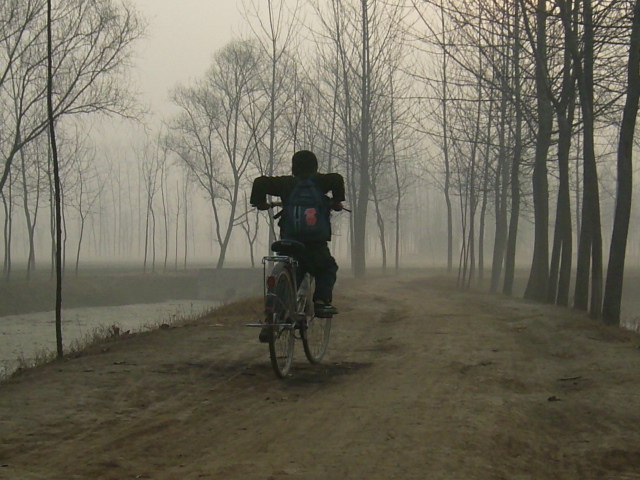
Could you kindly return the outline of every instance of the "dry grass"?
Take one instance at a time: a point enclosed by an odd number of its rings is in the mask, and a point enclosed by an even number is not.
[[[121,328],[116,324],[111,325],[102,325],[94,328],[89,332],[85,333],[82,337],[73,340],[65,350],[65,358],[81,356],[88,348],[97,346],[118,337],[122,334],[129,334],[130,332],[121,332]],[[35,351],[32,356],[26,357],[23,352],[17,356],[15,369],[9,370],[8,366],[4,365],[4,371],[0,372],[0,381],[20,374],[31,369],[50,363],[57,360],[57,353],[47,348],[42,348]]]
[[[197,319],[197,323],[211,323],[234,324],[261,323],[264,319],[264,301],[263,297],[253,297],[246,299],[239,300],[221,306],[215,309],[208,314]]]
[[[235,317],[246,319],[248,315],[255,316],[262,313],[263,305],[263,299],[259,297],[234,302],[214,308],[205,309],[198,314],[184,313],[174,314],[166,318],[145,325],[135,331],[123,330],[117,323],[99,326],[86,333],[80,338],[73,340],[66,349],[64,358],[73,358],[84,355],[90,351],[107,343],[139,333],[203,322],[209,322],[213,319]],[[0,381],[57,360],[56,352],[44,348],[37,351],[34,356],[28,358],[21,354],[16,359],[17,368],[10,372],[6,366],[4,371],[0,371]]]
[[[636,317],[622,322],[622,327],[626,329],[640,334],[640,317]]]
[[[208,318],[224,316],[233,316],[240,315],[245,316],[249,315],[262,314],[264,307],[264,299],[261,297],[251,297],[253,298],[244,299],[225,304],[212,310],[208,315],[203,316],[203,318]]]

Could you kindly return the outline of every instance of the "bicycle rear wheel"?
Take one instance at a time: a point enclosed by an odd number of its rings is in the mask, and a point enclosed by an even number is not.
[[[289,373],[293,358],[295,341],[294,328],[295,300],[292,280],[289,270],[280,265],[275,267],[273,272],[274,284],[269,294],[273,307],[273,312],[267,317],[267,325],[269,329],[269,348],[271,363],[276,375],[281,378],[286,377]]]
[[[312,363],[319,363],[325,355],[328,345],[330,334],[332,318],[319,318],[314,316],[314,308],[312,298],[315,285],[313,277],[311,277],[310,284],[306,292],[305,318],[305,324],[301,331],[303,345],[306,357]]]

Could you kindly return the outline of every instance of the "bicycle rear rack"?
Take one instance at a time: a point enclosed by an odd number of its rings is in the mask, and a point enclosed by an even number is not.
[[[294,267],[298,265],[298,261],[292,257],[285,255],[269,255],[262,258],[263,270],[263,280],[264,297],[266,298],[275,297],[277,300],[277,295],[273,293],[268,293],[267,288],[268,277],[267,274],[267,263],[273,263],[282,262]],[[293,323],[277,323],[278,326],[289,328],[294,328],[298,325],[299,321],[297,318]],[[255,323],[245,324],[249,327],[261,327],[268,326],[267,322],[261,322],[259,323]],[[301,315],[298,311],[293,314],[297,317]],[[271,313],[268,309],[265,305],[265,313]],[[295,277],[291,280],[295,281]],[[270,310],[274,310],[272,306]]]

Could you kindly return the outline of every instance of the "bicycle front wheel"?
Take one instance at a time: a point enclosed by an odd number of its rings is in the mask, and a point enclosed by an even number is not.
[[[289,270],[282,265],[274,267],[274,285],[270,293],[274,311],[267,317],[267,324],[269,331],[269,348],[271,363],[276,375],[281,378],[286,377],[289,373],[293,358],[295,341],[294,326],[295,302],[292,279]]]
[[[329,341],[332,318],[319,318],[314,316],[314,308],[312,298],[315,285],[313,277],[311,277],[310,284],[306,294],[307,295],[305,309],[305,324],[302,330],[302,338],[305,354],[310,363],[319,363],[325,355]]]

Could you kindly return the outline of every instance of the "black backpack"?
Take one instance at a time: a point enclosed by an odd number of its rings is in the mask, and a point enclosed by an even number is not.
[[[283,207],[282,216],[279,224],[281,228],[281,238],[286,239],[291,239],[303,242],[322,242],[329,241],[331,237],[330,212],[330,200],[320,188],[315,177],[305,178],[296,177],[296,184],[286,199],[283,199]]]

